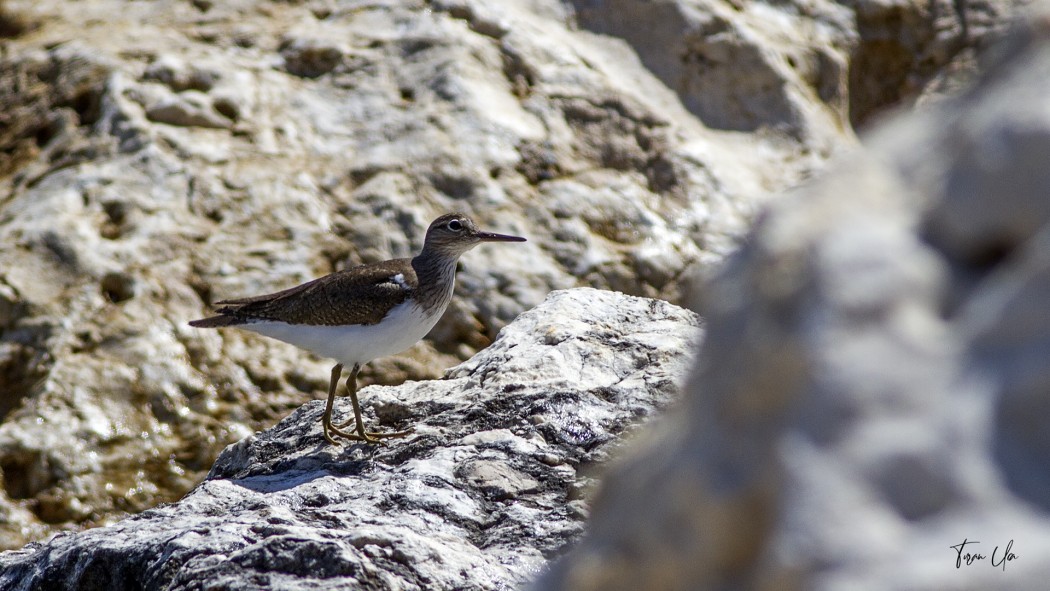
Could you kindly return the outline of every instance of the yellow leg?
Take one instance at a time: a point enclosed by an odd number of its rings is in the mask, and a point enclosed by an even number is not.
[[[329,434],[331,433],[351,440],[377,444],[382,443],[381,439],[403,437],[412,433],[411,429],[406,431],[385,433],[377,432],[366,432],[357,395],[357,376],[360,370],[360,364],[356,364],[351,370],[346,382],[346,386],[349,393],[354,412],[354,419],[335,425],[331,425],[331,410],[334,388],[330,384],[330,392],[329,403],[326,408],[325,421],[325,437],[331,442],[335,442]],[[352,421],[356,423],[356,434],[341,430],[349,425]],[[338,381],[342,366],[337,364],[339,375],[333,367],[333,384]]]
[[[336,431],[331,422],[336,389],[343,369],[342,364],[336,364],[332,370],[329,389],[328,396],[322,422],[324,438],[333,444],[339,444],[329,432]]]

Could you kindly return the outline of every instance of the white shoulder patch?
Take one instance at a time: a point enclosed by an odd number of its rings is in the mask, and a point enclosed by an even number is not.
[[[393,282],[403,289],[406,290],[411,289],[405,281],[403,274],[399,273],[390,278],[392,282]]]

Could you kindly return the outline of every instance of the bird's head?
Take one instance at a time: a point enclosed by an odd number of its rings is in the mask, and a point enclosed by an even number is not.
[[[430,224],[425,237],[424,250],[429,250],[449,255],[458,256],[482,242],[523,242],[527,239],[522,237],[492,233],[480,230],[470,217],[461,213],[449,213],[439,217]]]

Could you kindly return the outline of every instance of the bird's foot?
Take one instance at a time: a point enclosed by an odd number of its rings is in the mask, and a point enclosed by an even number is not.
[[[383,439],[404,437],[413,433],[414,429],[396,432],[367,432],[361,429],[354,433],[344,431],[338,428],[346,424],[338,426],[332,425],[324,433],[326,439],[334,445],[339,443],[332,435],[336,435],[352,441],[360,441],[371,444],[384,445]]]
[[[344,429],[349,426],[356,423],[356,416],[340,423],[335,423],[330,426],[340,430]]]

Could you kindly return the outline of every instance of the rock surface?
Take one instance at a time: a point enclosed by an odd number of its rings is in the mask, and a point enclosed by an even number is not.
[[[894,121],[820,179],[772,206],[751,231],[747,244],[702,292],[706,336],[682,412],[613,470],[598,490],[586,539],[531,588],[539,591],[749,589],[1041,589],[1050,573],[1050,355],[1050,179],[1047,163],[1050,147],[1050,19],[1045,11],[1014,33],[973,92]]]
[[[694,272],[719,261],[731,250],[768,194],[790,187],[852,141],[850,107],[865,113],[938,90],[930,81],[995,32],[1011,2],[788,2],[481,0],[388,1],[324,0],[194,0],[187,2],[8,0],[0,3],[0,347],[0,548],[16,547],[59,530],[102,524],[182,495],[202,478],[223,446],[274,423],[327,388],[328,363],[259,336],[194,332],[185,326],[214,300],[281,289],[347,265],[414,253],[431,218],[450,210],[470,210],[485,226],[529,237],[513,249],[480,248],[464,256],[455,300],[427,342],[401,356],[369,364],[363,383],[431,378],[485,346],[503,325],[555,289],[586,285],[682,302]]]
[[[269,430],[246,438],[223,451],[206,480],[179,502],[150,510],[108,527],[59,536],[46,543],[0,554],[0,588],[13,591],[45,588],[92,589],[312,589],[493,590],[514,588],[533,578],[546,561],[581,532],[594,473],[627,431],[675,398],[702,333],[697,315],[664,302],[585,288],[552,293],[544,303],[507,326],[492,345],[439,380],[363,389],[362,401],[374,420],[388,428],[413,424],[416,434],[383,447],[331,446],[321,436],[322,401],[311,402]],[[338,413],[350,413],[348,400],[337,404]]]

